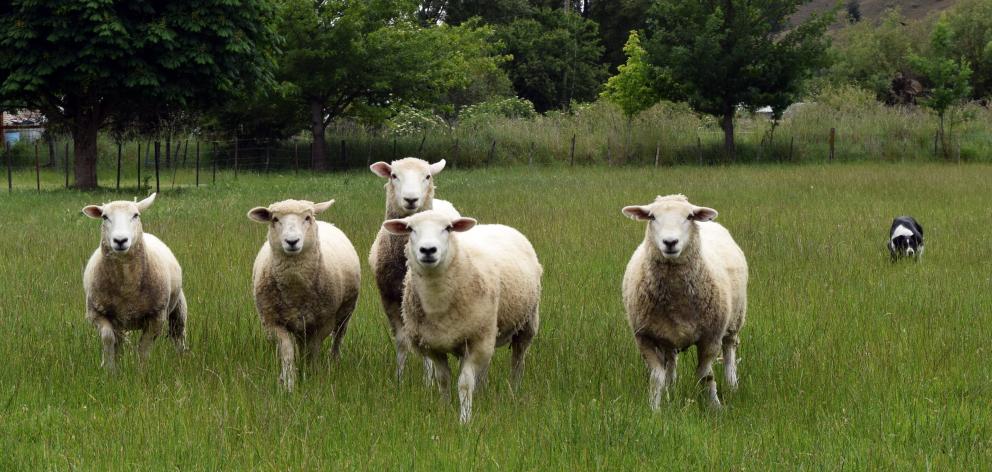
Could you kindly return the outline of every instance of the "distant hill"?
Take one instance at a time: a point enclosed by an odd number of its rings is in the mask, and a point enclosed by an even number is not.
[[[881,17],[888,8],[898,8],[908,19],[921,19],[932,13],[951,7],[955,4],[955,0],[860,0],[860,9],[862,16],[862,20],[874,21]],[[809,3],[800,7],[797,13],[793,18],[793,22],[801,21],[806,18],[812,13],[826,11],[832,8],[837,4],[837,0],[814,0]],[[847,0],[842,0],[842,5],[847,6]]]

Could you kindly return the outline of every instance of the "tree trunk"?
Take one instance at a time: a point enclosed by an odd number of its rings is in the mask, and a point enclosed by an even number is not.
[[[732,161],[734,161],[736,157],[734,130],[734,112],[732,108],[730,111],[725,111],[725,112],[721,120],[721,126],[724,132],[724,151],[727,157]]]
[[[87,114],[79,114],[72,125],[73,151],[75,189],[93,189],[98,187],[97,174],[97,141],[100,125],[95,118]]]
[[[328,166],[326,155],[325,132],[323,105],[319,102],[315,101],[311,101],[310,105],[311,111],[311,129],[313,137],[312,154],[313,170],[326,170]]]

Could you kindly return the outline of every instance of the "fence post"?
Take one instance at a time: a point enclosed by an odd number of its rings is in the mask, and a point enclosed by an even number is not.
[[[167,137],[165,143],[165,167],[168,168],[171,163],[171,135]]]
[[[216,185],[217,165],[217,153],[216,149],[217,145],[214,141],[212,144],[213,151],[212,154],[212,185]]]
[[[141,144],[139,140],[137,147],[137,188],[140,194],[141,186],[141,173],[142,163]]]
[[[491,165],[493,161],[495,152],[496,145],[496,141],[497,140],[493,139],[492,143],[487,160],[487,165]]]
[[[160,142],[156,140],[154,146],[154,164],[156,184],[156,193],[160,192],[160,166],[159,168],[160,160]]]
[[[419,146],[418,147],[417,156],[420,157],[425,143],[426,137],[426,132],[422,135],[422,139]]]
[[[342,168],[347,168],[347,153],[346,142],[343,138],[340,143],[340,145],[341,151],[340,151],[342,163]]]
[[[936,131],[934,137],[934,154],[933,152],[934,157],[938,157],[938,143],[939,131]]]
[[[791,163],[792,162],[794,158],[794,136],[791,136],[790,142],[789,155],[788,159]]]
[[[195,185],[198,189],[200,182],[200,158],[199,139],[197,139],[195,149],[195,168],[196,166],[195,175]]]
[[[234,142],[234,176],[236,180],[238,176],[239,160],[239,141],[237,135],[235,135]]]
[[[119,191],[120,189],[121,170],[122,152],[122,142],[118,142],[117,168],[116,183],[116,190]]]
[[[393,160],[396,160],[397,156],[397,140],[394,136],[393,143]]]
[[[654,167],[658,167],[660,154],[660,141],[656,141],[656,150],[654,162]]]
[[[299,168],[298,147],[298,141],[294,140],[294,159],[295,173],[298,174],[299,172]]]
[[[8,192],[12,194],[12,166],[11,162],[12,158],[12,154],[9,149],[6,143],[6,138],[0,133],[0,139],[4,139],[3,145],[3,149],[6,156],[7,172],[8,188]]]
[[[373,141],[370,137],[367,142],[367,153],[366,166],[368,167],[371,163],[372,154],[373,150]]]
[[[703,165],[703,156],[700,136],[697,133],[697,155],[698,163],[699,165]]]
[[[65,188],[69,188],[69,144],[66,140],[64,148],[64,168],[65,184]]]
[[[829,153],[828,160],[833,162],[835,155],[835,128],[830,128],[829,141]]]
[[[612,166],[611,142],[611,141],[609,137],[607,137],[606,152],[606,158],[608,166]]]
[[[532,166],[535,147],[535,143],[532,141],[530,144],[530,149],[528,159],[528,167]]]
[[[35,144],[35,156],[36,178],[36,186],[38,191],[40,192],[40,166],[39,157],[38,142],[36,139]]]
[[[265,173],[269,173],[270,163],[270,150],[268,141],[267,140],[265,147]]]
[[[570,152],[570,156],[569,160],[570,162],[570,166],[574,166],[575,146],[576,140],[576,136],[573,132],[573,135],[571,141]]]
[[[452,160],[452,168],[454,169],[456,165],[456,163],[459,157],[460,148],[459,147],[459,139],[456,137],[454,141],[454,146]]]

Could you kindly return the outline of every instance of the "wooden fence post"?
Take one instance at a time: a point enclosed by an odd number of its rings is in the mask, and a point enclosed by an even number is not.
[[[64,151],[64,166],[65,184],[65,188],[69,188],[69,144],[66,140]]]
[[[11,162],[12,158],[12,154],[9,149],[6,143],[6,138],[0,132],[0,139],[4,139],[3,146],[3,150],[6,157],[7,172],[8,188],[8,192],[12,194],[12,166]]]
[[[660,154],[660,141],[656,141],[656,150],[654,162],[654,167],[658,167]]]
[[[167,137],[165,143],[165,167],[168,168],[171,163],[171,135]]]
[[[611,145],[611,141],[609,137],[607,137],[606,152],[606,159],[608,166],[612,166],[612,158]]]
[[[160,142],[156,140],[154,146],[154,164],[156,184],[156,193],[160,192]]]
[[[829,153],[828,160],[833,162],[835,155],[835,128],[830,128],[829,141]]]
[[[496,145],[496,141],[497,140],[493,139],[489,154],[487,161],[487,165],[491,165],[493,162],[495,154]]]
[[[396,160],[397,158],[397,140],[394,136],[393,143],[393,160]]]
[[[119,191],[120,189],[121,170],[122,152],[122,146],[123,146],[122,142],[118,142],[117,168],[116,181],[116,190]]]
[[[238,137],[239,136],[235,135],[234,142],[234,176],[236,180],[238,176],[239,164],[239,142]]]
[[[199,137],[196,142],[195,151],[195,186],[198,188],[200,184],[200,149],[199,142],[200,144]]]
[[[212,155],[212,185],[216,184],[217,169],[218,165],[217,161],[217,146],[216,142],[213,142],[212,145],[213,150]]]
[[[139,140],[137,147],[137,188],[140,194],[141,186],[141,173],[142,163],[141,144]]]
[[[268,174],[270,167],[270,149],[269,144],[270,143],[266,142],[265,149],[265,168],[264,172]]]
[[[701,139],[699,135],[697,135],[697,153],[698,163],[699,165],[703,165],[703,156],[701,143]]]
[[[295,173],[298,174],[299,172],[299,167],[298,146],[298,141],[294,140],[294,159]]]
[[[37,191],[41,192],[40,191],[40,166],[39,157],[38,142],[36,139],[35,144],[35,156],[36,178],[36,183]]]
[[[528,157],[528,167],[532,166],[535,148],[535,143],[532,141],[530,144],[530,149]]]
[[[452,168],[454,168],[458,159],[460,150],[459,145],[459,140],[456,136],[454,143],[454,147],[452,161]]]
[[[422,152],[426,139],[426,132],[422,135],[422,139],[418,147],[417,156],[421,157]]]
[[[570,162],[570,166],[574,166],[575,146],[576,140],[576,136],[573,132],[573,135],[571,141],[570,152],[570,156],[569,160]]]

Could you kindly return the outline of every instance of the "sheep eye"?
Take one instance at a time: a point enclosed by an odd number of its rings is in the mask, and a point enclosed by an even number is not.
[[[278,223],[279,221],[280,220],[276,217],[273,217],[272,220],[273,223]]]
[[[139,214],[135,213],[132,218],[133,219],[137,219],[139,218]]]
[[[454,227],[450,225],[445,228],[445,231],[450,232],[453,228]]]
[[[102,218],[105,221],[109,221],[109,217],[105,215],[103,215]]]
[[[307,215],[309,216],[306,216],[305,221],[307,222],[311,222],[311,216]]]
[[[395,173],[393,173],[392,175],[391,173],[391,178],[393,179],[397,179],[397,177]]]
[[[426,180],[430,180],[431,176],[429,175],[427,175],[426,178]]]

